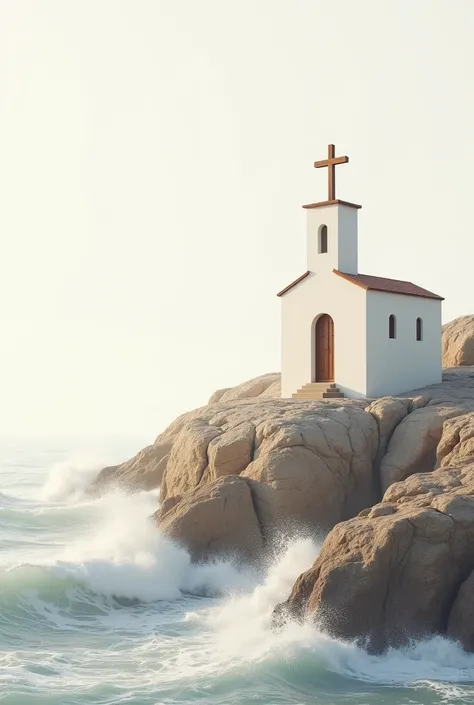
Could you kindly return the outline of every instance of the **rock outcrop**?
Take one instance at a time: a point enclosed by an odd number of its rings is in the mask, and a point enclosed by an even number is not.
[[[172,442],[172,449],[167,458],[161,489],[161,501],[179,497],[186,512],[186,497],[224,476],[238,476],[254,481],[253,498],[260,525],[266,538],[282,528],[297,530],[304,527],[322,533],[379,501],[383,493],[394,483],[409,477],[414,473],[432,471],[437,465],[437,450],[445,421],[465,415],[467,409],[474,408],[474,378],[446,372],[444,383],[405,398],[385,398],[376,400],[367,406],[360,400],[323,401],[319,402],[258,398],[218,401],[180,417],[156,440],[159,445]]]
[[[451,367],[470,366],[474,365],[474,315],[464,315],[444,325],[442,333],[442,355],[443,367],[447,368]]]
[[[210,555],[242,558],[248,561],[252,561],[261,556],[264,544],[262,532],[252,498],[252,483],[240,477],[229,476],[220,478],[193,492],[182,497],[174,497],[164,502],[154,516],[158,526],[173,539],[185,544],[194,560],[206,559]]]
[[[172,442],[164,442],[147,446],[131,459],[117,466],[111,466],[103,469],[99,474],[90,488],[91,494],[98,494],[115,487],[130,491],[149,491],[160,486],[167,463],[168,457],[172,447]]]
[[[420,408],[411,408],[411,412],[406,415],[394,429],[387,447],[380,464],[380,479],[383,492],[395,482],[402,480],[417,472],[429,472],[435,468],[437,448],[441,438],[444,420],[462,413],[458,406],[451,404],[431,402]]]
[[[470,413],[462,414],[450,419],[444,423],[442,436],[438,445],[437,452],[437,466],[445,467],[451,465],[456,466],[467,462],[474,457],[474,414]]]
[[[353,517],[364,508],[374,505],[391,485],[417,472],[432,470],[438,461],[436,455],[444,420],[451,419],[450,432],[455,440],[458,433],[468,434],[456,425],[456,419],[474,406],[474,377],[468,368],[461,371],[446,371],[443,383],[406,397],[377,399],[368,405],[362,400],[297,401],[272,397],[280,382],[277,375],[267,375],[214,395],[212,403],[180,416],[149,446],[132,459],[116,467],[107,468],[100,473],[92,489],[100,492],[117,485],[129,491],[147,490],[161,486],[160,497],[162,502],[182,503],[175,513],[191,511],[190,495],[199,491],[199,501],[204,501],[205,488],[223,477],[240,477],[253,482],[253,501],[259,524],[266,541],[278,530],[295,531],[310,529],[324,534],[339,522]],[[191,547],[193,538],[182,528],[179,533],[181,540]],[[450,443],[446,434],[439,448]],[[455,445],[449,452],[459,453],[459,444]],[[183,520],[182,527],[191,526]]]
[[[470,600],[469,582],[464,586],[474,568],[474,457],[470,452],[474,415],[470,413],[459,418],[446,420],[438,454],[439,469],[431,472],[418,473],[389,487],[381,503],[363,511],[359,516],[338,525],[330,532],[314,565],[298,579],[287,602],[278,606],[275,615],[276,622],[289,616],[300,619],[308,617],[338,638],[358,639],[375,651],[404,644],[410,639],[436,634],[450,634],[469,646],[474,630],[469,626],[461,626],[460,612]],[[457,458],[454,465],[442,464],[449,458]],[[453,446],[455,437],[462,439]],[[453,457],[457,445],[461,446]]]
[[[210,398],[208,403],[211,404],[218,402],[227,402],[241,399],[258,398],[280,398],[281,394],[281,377],[280,373],[268,373],[268,374],[257,377],[243,383],[235,387],[222,389],[215,392]]]
[[[378,447],[377,424],[372,416],[364,412],[362,405],[348,404],[343,406],[318,402],[271,400],[220,402],[191,413],[179,431],[168,460],[161,488],[162,501],[196,492],[224,476],[239,476],[255,482],[253,493],[259,520],[266,534],[280,526],[310,526],[327,530],[336,523],[355,514],[375,501],[372,466]]]

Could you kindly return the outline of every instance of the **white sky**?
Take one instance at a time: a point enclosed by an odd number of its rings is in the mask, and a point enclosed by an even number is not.
[[[232,385],[255,375],[279,369],[279,301],[274,294],[305,270],[305,214],[300,205],[326,197],[326,172],[312,169],[313,160],[325,158],[328,142],[335,142],[338,154],[349,154],[351,163],[337,168],[338,196],[364,205],[359,215],[360,272],[411,280],[446,297],[443,320],[474,311],[472,275],[474,240],[472,220],[474,152],[474,0],[0,0],[0,324],[0,431],[142,432],[152,438],[176,414],[205,402],[216,388]]]

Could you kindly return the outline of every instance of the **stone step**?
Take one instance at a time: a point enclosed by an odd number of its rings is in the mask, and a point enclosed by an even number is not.
[[[299,389],[320,389],[325,388],[323,389],[335,388],[336,384],[335,383],[327,382],[316,382],[314,383],[308,383],[304,385]]]
[[[340,390],[335,383],[325,382],[317,382],[315,383],[309,383],[303,386],[299,389],[292,396],[293,399],[306,400],[308,401],[313,400],[336,399],[344,398],[344,394]]]
[[[319,398],[317,399],[323,398],[324,395],[339,395],[344,396],[339,390],[328,390],[330,391],[310,392],[302,392],[298,391],[292,396],[296,396],[299,398],[303,398],[310,399]]]
[[[319,388],[312,389],[310,388],[303,387],[299,389],[298,389],[296,393],[305,393],[309,394],[313,393],[336,392],[340,392],[340,389],[334,385],[330,387],[326,386]]]

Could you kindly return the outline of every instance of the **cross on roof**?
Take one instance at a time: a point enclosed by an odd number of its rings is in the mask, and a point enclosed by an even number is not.
[[[335,165],[349,162],[349,156],[335,157],[335,145],[329,143],[328,148],[328,159],[314,162],[314,167],[317,168],[328,167],[328,201],[332,201],[336,200],[335,191]]]

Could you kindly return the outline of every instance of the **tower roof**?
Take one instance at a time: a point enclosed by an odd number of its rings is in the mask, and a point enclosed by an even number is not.
[[[342,200],[338,199],[333,199],[335,200],[324,201],[311,204],[303,205],[303,208],[308,209],[312,209],[317,208],[334,205],[342,205],[353,208],[358,209],[362,208],[362,206],[357,204]]]

